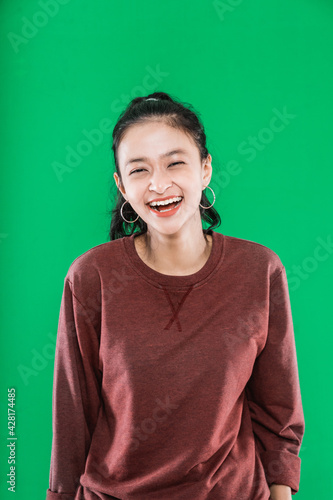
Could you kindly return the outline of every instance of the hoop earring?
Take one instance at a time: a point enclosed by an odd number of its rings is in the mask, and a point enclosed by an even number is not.
[[[124,205],[129,201],[126,200],[122,205],[120,211],[120,213],[124,221],[126,221],[128,223],[132,223],[136,222],[139,218],[140,217],[138,214],[138,216],[135,220],[131,221],[126,220],[124,217],[122,212],[123,210]]]
[[[215,194],[213,190],[210,186],[205,186],[208,187],[212,192],[214,197],[214,201],[213,202],[210,206],[206,207],[203,207],[199,202],[199,206],[203,208],[203,209],[207,209],[213,206],[215,202],[216,196],[215,198]]]

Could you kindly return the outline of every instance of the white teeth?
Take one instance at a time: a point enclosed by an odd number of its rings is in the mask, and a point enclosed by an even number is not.
[[[161,201],[155,201],[151,203],[150,202],[150,206],[162,205],[166,205],[171,203],[174,202],[179,201],[183,198],[181,197],[175,197],[167,200]]]

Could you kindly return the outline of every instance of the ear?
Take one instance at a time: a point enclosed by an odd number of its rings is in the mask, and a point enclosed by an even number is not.
[[[212,174],[212,166],[211,164],[212,158],[210,154],[208,154],[207,158],[203,160],[202,171],[202,179],[203,185],[204,187],[208,186],[211,180]]]
[[[126,199],[127,199],[125,195],[126,194],[125,190],[122,185],[119,177],[117,173],[114,173],[113,176],[116,183],[117,187],[120,191],[124,197]]]

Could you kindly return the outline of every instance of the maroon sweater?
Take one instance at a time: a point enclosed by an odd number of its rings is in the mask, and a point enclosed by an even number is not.
[[[144,263],[136,252],[133,235],[98,245],[72,261],[65,279],[58,326],[53,383],[53,439],[47,500],[100,500],[269,500],[271,483],[289,485],[294,495],[299,489],[301,460],[298,456],[305,428],[288,285],[285,268],[277,254],[261,244],[211,231],[213,238],[212,251],[205,265],[196,273],[185,276],[165,275],[154,270]]]

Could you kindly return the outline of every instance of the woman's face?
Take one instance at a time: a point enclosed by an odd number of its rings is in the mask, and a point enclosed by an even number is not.
[[[177,129],[171,127],[160,121],[155,121],[131,126],[125,134],[118,147],[118,159],[123,185],[120,185],[118,174],[114,175],[117,186],[135,211],[147,224],[147,226],[165,234],[171,234],[176,232],[185,224],[201,223],[199,207],[202,191],[209,183],[212,175],[211,156],[201,162],[198,148],[189,136]],[[183,197],[177,209],[163,212],[158,212],[150,207],[148,202],[160,198],[173,198],[178,196]],[[160,209],[163,210],[169,209],[168,204]],[[130,219],[126,215],[126,204],[124,210],[124,217]],[[175,154],[174,150],[183,150]]]

